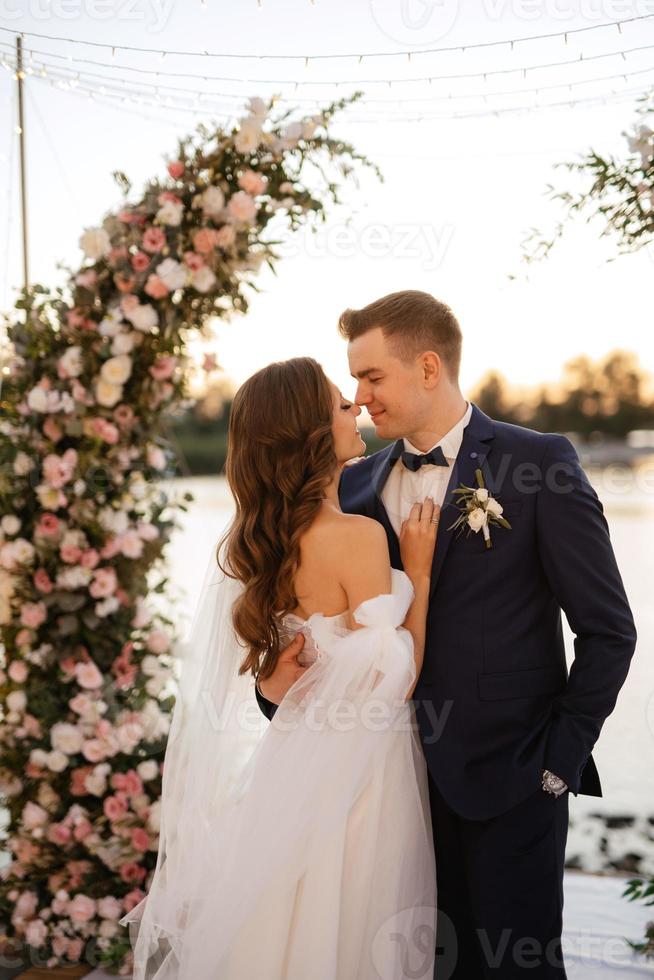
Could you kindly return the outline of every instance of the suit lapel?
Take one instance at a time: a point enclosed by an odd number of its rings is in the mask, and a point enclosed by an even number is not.
[[[386,530],[389,546],[389,551],[392,567],[402,570],[403,566],[401,559],[399,540],[391,523],[386,510],[383,504],[381,495],[385,484],[394,465],[404,448],[403,440],[401,439],[380,452],[374,467],[371,480],[373,496],[372,507],[372,516],[382,524]]]
[[[464,431],[461,447],[451,470],[448,485],[443,502],[430,583],[430,599],[433,594],[450,544],[455,532],[449,529],[460,513],[453,491],[462,483],[468,486],[476,486],[475,470],[481,467],[486,486],[492,487],[484,465],[491,446],[494,433],[492,420],[487,416],[473,403],[471,418]]]

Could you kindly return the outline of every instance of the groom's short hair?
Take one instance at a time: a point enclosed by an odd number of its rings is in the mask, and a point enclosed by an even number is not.
[[[425,350],[434,350],[442,359],[451,378],[456,381],[458,377],[461,359],[462,333],[457,319],[449,306],[426,292],[415,290],[403,290],[385,296],[360,309],[347,309],[340,315],[338,327],[340,334],[350,342],[374,328],[381,327],[384,335],[389,341],[395,356],[405,361],[411,361]]]

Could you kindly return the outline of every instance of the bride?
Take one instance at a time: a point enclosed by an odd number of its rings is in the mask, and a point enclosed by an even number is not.
[[[182,662],[181,677],[164,762],[159,850],[147,897],[119,921],[130,928],[135,980],[399,980],[410,977],[431,980],[434,968],[436,907],[435,867],[426,770],[410,699],[422,664],[429,583],[440,509],[430,500],[415,505],[401,532],[402,571],[391,569],[385,531],[375,520],[341,512],[337,491],[341,468],[365,449],[355,421],[361,409],[345,400],[314,359],[300,358],[272,364],[256,373],[238,390],[231,412],[226,475],[236,503],[235,516],[210,563]],[[269,724],[255,702],[255,680],[269,678],[282,655],[297,678]],[[306,638],[302,664],[287,653],[288,637],[300,629]]]

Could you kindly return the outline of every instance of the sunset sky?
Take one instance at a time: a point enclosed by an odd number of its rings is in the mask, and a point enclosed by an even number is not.
[[[346,394],[354,392],[336,325],[339,312],[400,288],[426,289],[452,306],[464,329],[463,391],[494,367],[518,385],[556,379],[565,360],[582,352],[597,358],[620,346],[637,352],[644,369],[654,372],[651,290],[654,247],[618,259],[615,239],[598,237],[602,225],[577,219],[547,261],[528,267],[521,258],[521,243],[533,226],[549,232],[564,213],[546,194],[546,184],[575,189],[574,178],[554,163],[577,159],[590,148],[622,158],[627,148],[624,133],[636,120],[635,93],[653,84],[654,17],[575,34],[575,30],[647,13],[644,4],[527,2],[431,3],[408,0],[284,2],[173,0],[105,0],[112,15],[101,21],[95,0],[5,0],[2,26],[54,36],[160,49],[279,55],[349,53],[352,58],[333,60],[234,59],[127,52],[26,37],[25,45],[64,73],[81,72],[77,91],[62,91],[40,78],[27,78],[26,102],[32,279],[52,284],[63,280],[56,263],[79,264],[78,237],[121,200],[110,173],[119,169],[131,176],[135,189],[163,167],[162,156],[174,154],[177,137],[218,114],[163,106],[153,109],[126,99],[90,101],[81,92],[86,71],[111,82],[127,78],[132,88],[153,77],[129,69],[159,71],[161,83],[196,92],[229,92],[222,115],[233,118],[237,102],[251,95],[297,97],[307,112],[360,86],[369,101],[349,110],[335,129],[381,166],[385,182],[365,174],[315,239],[302,232],[288,248],[277,278],[264,273],[248,316],[218,325],[215,348],[219,361],[238,383],[268,361],[304,354],[315,355]],[[0,201],[0,308],[7,309],[21,277],[15,82],[0,68],[0,165],[4,176]],[[585,98],[608,95],[608,102],[484,116],[491,109]],[[459,46],[566,31],[570,35],[483,48]],[[583,53],[584,63],[503,74],[495,72],[576,59]],[[166,79],[164,73],[209,73],[230,81]],[[489,77],[404,82],[428,76],[485,73]],[[456,51],[396,57],[397,52],[457,46]],[[0,51],[9,55],[14,37],[2,32]],[[645,48],[621,58],[621,49]]]

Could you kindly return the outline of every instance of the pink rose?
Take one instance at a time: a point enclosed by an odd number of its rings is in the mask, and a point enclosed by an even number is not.
[[[257,206],[255,201],[249,194],[244,191],[238,191],[230,199],[227,206],[230,215],[237,221],[247,224],[252,224],[256,218],[257,210]]]
[[[98,739],[89,739],[83,745],[82,750],[82,754],[90,763],[97,763],[103,761],[109,755],[109,748]]]
[[[151,259],[143,252],[139,251],[132,255],[130,260],[133,269],[138,272],[143,272],[149,267]]]
[[[159,532],[155,525],[151,523],[143,523],[138,526],[137,530],[139,535],[143,540],[148,541],[154,540],[159,537]]]
[[[217,233],[217,240],[216,244],[223,250],[227,250],[234,245],[236,238],[236,233],[234,227],[231,225],[224,225]]]
[[[25,939],[30,946],[37,948],[41,947],[45,942],[47,935],[47,927],[45,922],[41,918],[36,918],[28,923],[25,930]]]
[[[157,299],[163,298],[169,294],[169,289],[161,279],[156,274],[151,274],[148,278],[144,291],[151,297]]]
[[[35,529],[35,534],[42,536],[54,536],[59,532],[60,522],[56,515],[52,513],[47,512],[42,514]]]
[[[146,831],[142,828],[133,828],[131,836],[131,843],[133,848],[138,851],[147,852],[149,845],[149,837]]]
[[[169,355],[160,355],[149,369],[151,376],[157,380],[163,380],[169,378],[173,373],[177,363],[177,358]]]
[[[26,628],[19,631],[16,635],[16,645],[19,647],[26,646],[30,644],[32,638],[31,633],[29,628]]]
[[[95,570],[92,582],[89,587],[89,592],[93,598],[104,598],[114,593],[118,583],[115,569],[111,567],[103,567]]]
[[[193,242],[196,252],[206,255],[210,253],[218,243],[218,233],[215,229],[205,228],[201,228],[193,235]]]
[[[109,444],[114,445],[119,441],[119,432],[118,428],[103,417],[97,417],[93,419],[93,427],[95,434]]]
[[[120,404],[113,410],[113,416],[120,429],[127,429],[134,423],[135,419],[134,411],[131,406],[124,404]]]
[[[78,924],[90,921],[96,915],[96,901],[89,896],[79,893],[68,903],[67,914],[74,923]]]
[[[80,563],[84,568],[92,569],[96,567],[100,561],[100,557],[98,552],[95,548],[91,548],[84,551],[81,556]]]
[[[78,684],[85,689],[96,689],[101,687],[103,682],[103,676],[96,665],[91,662],[80,662],[76,664],[75,673]],[[87,761],[94,761],[90,759]]]
[[[75,278],[76,284],[84,288],[91,289],[97,282],[98,276],[95,269],[90,269],[80,272]]]
[[[22,608],[21,613],[21,623],[25,626],[31,629],[36,629],[47,619],[47,610],[45,604],[41,601],[34,603],[25,603]]]
[[[183,203],[181,199],[177,195],[170,191],[163,191],[158,197],[158,203],[161,205],[167,202],[173,203],[179,205]]]
[[[77,464],[78,456],[77,451],[72,448],[68,448],[61,457],[54,454],[47,454],[43,461],[43,472],[46,482],[53,488],[58,489],[64,486],[72,477]]]
[[[59,441],[62,437],[63,433],[52,416],[48,416],[44,423],[42,428],[44,433],[48,439],[55,443]]]
[[[191,251],[184,252],[184,262],[191,271],[197,271],[205,265],[204,259],[199,255]]]
[[[71,963],[79,963],[82,958],[84,946],[83,940],[78,938],[73,939],[71,937],[68,941],[68,946],[66,956]]]
[[[35,587],[41,592],[45,594],[51,593],[54,587],[52,582],[46,569],[40,567],[34,574],[33,579]]]
[[[240,188],[249,194],[254,196],[262,194],[265,191],[267,182],[264,176],[252,170],[247,170],[239,177],[238,182]]]
[[[100,556],[104,559],[113,557],[120,552],[120,543],[118,537],[110,537],[100,551]]]
[[[141,557],[143,550],[143,541],[135,529],[130,529],[119,537],[120,547],[121,552],[126,558],[135,559]]]
[[[166,245],[166,236],[162,229],[158,227],[150,227],[144,232],[142,240],[142,246],[145,251],[151,254],[158,252]]]
[[[20,660],[13,660],[9,666],[8,671],[8,675],[10,679],[17,683],[24,683],[28,675],[28,668],[24,661]]]
[[[134,276],[128,276],[121,273],[114,274],[114,283],[119,291],[127,293],[134,289],[136,284],[136,280]]]
[[[125,911],[129,912],[145,898],[145,893],[140,889],[136,888],[125,895],[122,900]]]
[[[103,803],[103,809],[106,817],[112,821],[117,820],[124,816],[128,811],[129,807],[127,801],[122,797],[116,795],[106,797]]]
[[[80,560],[83,553],[79,547],[71,545],[65,545],[60,548],[60,554],[63,561],[70,564],[77,564]]]
[[[150,651],[156,654],[163,654],[169,649],[171,640],[170,636],[165,630],[155,629],[149,633],[146,639],[146,645]]]
[[[137,296],[132,294],[128,294],[121,299],[120,305],[123,313],[126,315],[133,311],[141,304]]]
[[[140,866],[135,862],[127,862],[120,867],[119,872],[121,879],[127,883],[134,882],[141,882],[145,878],[147,873],[146,869]]]
[[[176,180],[181,178],[184,173],[185,167],[184,163],[180,160],[178,160],[169,162],[167,169],[169,174],[172,178]]]
[[[82,841],[94,831],[91,823],[87,819],[83,818],[75,826],[73,832],[74,839],[77,841]]]
[[[57,824],[53,824],[49,827],[47,836],[49,841],[53,843],[63,845],[69,843],[72,838],[72,832],[70,828],[61,823]]]

